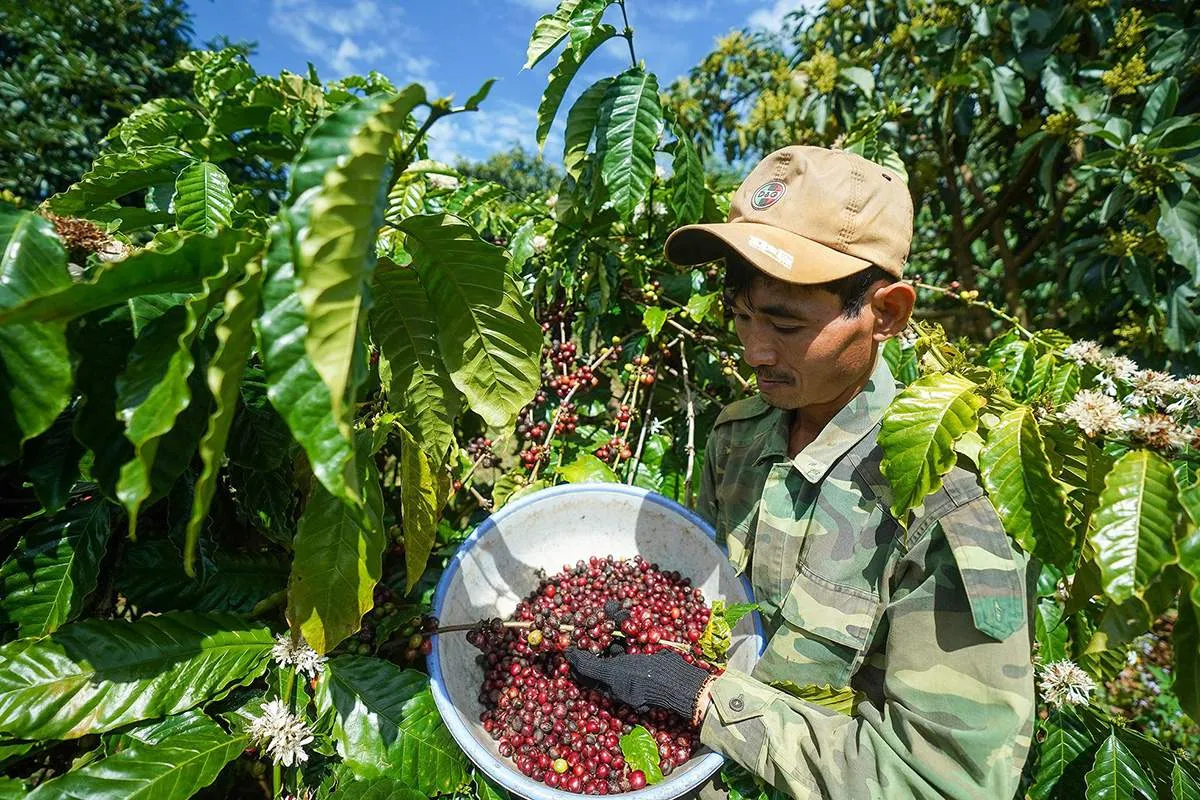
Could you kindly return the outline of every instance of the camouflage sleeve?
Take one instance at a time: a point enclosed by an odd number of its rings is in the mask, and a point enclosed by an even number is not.
[[[705,449],[697,500],[697,513],[709,522],[715,526],[717,522],[717,502],[716,495],[718,454],[722,449],[719,443],[718,431],[714,429],[710,434],[707,445]]]
[[[1014,796],[1031,737],[1034,701],[1028,613],[1024,613],[1016,631],[1000,641],[978,631],[963,575],[1025,592],[1022,559],[982,562],[979,554],[970,568],[957,563],[946,530],[959,540],[975,538],[970,527],[995,518],[972,506],[987,499],[981,498],[944,517],[902,557],[894,573],[882,625],[888,625],[883,703],[862,703],[852,718],[793,697],[731,669],[714,682],[701,733],[702,741],[794,797],[852,800],[869,797],[947,798],[951,800],[1006,799]]]

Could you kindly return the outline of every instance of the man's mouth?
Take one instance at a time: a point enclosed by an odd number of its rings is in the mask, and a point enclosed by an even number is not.
[[[791,384],[791,380],[790,376],[782,375],[777,375],[757,374],[757,380],[760,387],[765,386],[771,388],[775,388]]]

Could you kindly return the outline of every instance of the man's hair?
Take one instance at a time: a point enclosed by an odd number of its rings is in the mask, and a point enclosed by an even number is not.
[[[856,317],[865,305],[868,289],[878,281],[884,281],[890,285],[899,279],[874,264],[853,274],[834,280],[809,286],[839,296],[843,317]],[[749,288],[754,279],[761,276],[769,280],[777,280],[764,275],[748,261],[736,253],[729,252],[724,259],[726,267],[724,277],[723,298],[727,307],[731,307],[735,299]]]

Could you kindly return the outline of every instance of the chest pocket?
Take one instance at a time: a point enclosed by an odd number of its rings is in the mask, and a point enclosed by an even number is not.
[[[811,683],[839,687],[847,685],[863,662],[879,612],[881,601],[860,591],[837,585],[802,567],[790,586],[777,617],[777,626],[754,673],[755,677],[766,682],[786,680],[802,685]]]

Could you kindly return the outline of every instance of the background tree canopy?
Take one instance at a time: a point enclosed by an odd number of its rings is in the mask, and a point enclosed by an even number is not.
[[[51,0],[5,3],[0,10],[0,106],[5,109],[0,139],[0,187],[19,197],[39,200],[70,185],[89,168],[110,128],[134,109],[152,98],[183,96],[191,82],[186,75],[168,72],[190,49],[189,18],[183,0],[83,0],[67,3]]]
[[[1011,310],[1017,318],[1121,347],[1150,362],[1193,367],[1199,362],[1196,286],[1200,278],[1200,245],[1197,241],[1200,130],[1190,116],[1200,109],[1196,6],[1187,2],[1112,4],[1098,0],[1028,4],[989,2],[878,2],[874,0],[831,0],[816,17],[795,16],[787,37],[737,31],[719,41],[716,50],[669,90],[670,104],[705,152],[743,161],[790,143],[839,144],[907,171],[918,209],[911,269],[940,284],[957,279],[963,288]],[[980,335],[987,329],[985,315],[960,307],[928,313],[955,331]]]

